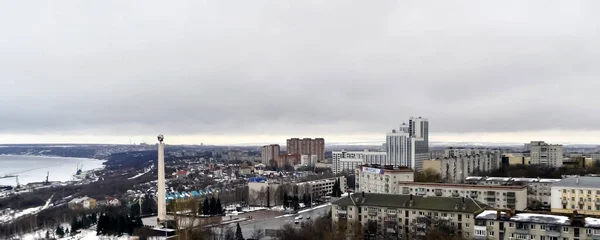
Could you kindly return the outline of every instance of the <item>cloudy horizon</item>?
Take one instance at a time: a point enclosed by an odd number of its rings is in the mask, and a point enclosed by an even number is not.
[[[552,143],[600,144],[600,113],[597,109],[600,71],[600,1],[498,1],[490,2],[454,1],[381,1],[377,2],[321,1],[282,2],[278,1],[183,1],[145,1],[141,4],[125,1],[69,1],[29,3],[17,1],[0,2],[0,86],[0,143],[104,143],[155,142],[157,133],[165,134],[167,142],[177,144],[203,144],[280,143],[291,137],[324,137],[327,142],[358,142],[383,141],[387,132],[414,116],[427,117],[430,122],[430,141],[518,143],[540,140]]]

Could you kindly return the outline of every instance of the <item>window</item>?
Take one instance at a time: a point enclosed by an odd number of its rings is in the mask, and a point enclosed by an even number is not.
[[[494,226],[494,222],[493,221],[489,221],[488,224],[488,226]]]
[[[547,230],[546,229],[546,225],[540,225],[540,229],[543,231]]]
[[[571,193],[575,193],[575,190],[573,189],[571,189]]]
[[[466,219],[470,219],[470,215],[466,215]]]
[[[535,225],[533,224],[531,224],[530,229],[533,229],[531,230],[535,229]]]
[[[514,223],[510,222],[509,225],[510,228],[513,228],[514,227]]]
[[[563,232],[568,233],[569,232],[569,228],[567,227],[563,227]]]
[[[566,193],[566,189],[563,189],[563,193]]]
[[[467,222],[465,225],[466,228],[469,228],[470,226],[469,222],[468,224]]]
[[[583,194],[583,190],[580,190],[580,194]]]
[[[490,236],[494,236],[494,231],[489,231],[488,234]]]
[[[591,189],[590,191],[589,189],[587,194],[591,194]]]

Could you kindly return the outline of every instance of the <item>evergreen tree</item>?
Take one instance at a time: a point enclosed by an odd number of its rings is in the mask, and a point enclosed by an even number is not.
[[[222,213],[223,215],[223,209],[221,203],[220,198],[218,198],[216,204],[216,210],[217,214],[221,215]]]
[[[70,231],[69,232],[69,228],[66,228],[64,231],[64,235],[68,235]],[[62,230],[62,227],[61,228]]]
[[[237,223],[236,232],[236,240],[244,240],[244,239],[241,228],[239,224],[239,222]]]
[[[81,230],[80,224],[77,218],[78,217],[73,217],[72,221],[71,222],[71,231],[74,233],[78,231],[80,228]]]
[[[210,215],[215,215],[217,214],[216,201],[215,197],[213,196],[210,201]]]
[[[288,202],[288,196],[287,192],[284,192],[283,198],[282,200],[284,208],[288,208],[289,207]]]
[[[55,230],[56,235],[60,238],[63,238],[65,235],[65,231],[64,231],[62,226],[58,225],[60,226],[57,226],[56,231]]]
[[[50,231],[46,231],[46,239],[50,239]]]
[[[92,224],[97,224],[98,220],[97,214],[95,212],[91,214],[90,219]]]
[[[294,195],[293,200],[292,198],[292,203],[294,210],[298,210],[299,206],[299,200],[298,196]]]
[[[206,198],[205,198],[203,203],[202,208],[203,215],[209,215],[210,213],[210,206],[208,197]]]

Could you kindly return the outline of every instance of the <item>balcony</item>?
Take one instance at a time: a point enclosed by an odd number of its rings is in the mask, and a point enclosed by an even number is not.
[[[347,214],[347,210],[338,210],[337,213],[340,214]]]
[[[458,197],[461,195],[457,192],[454,192],[450,195],[453,197]]]
[[[577,202],[580,204],[578,205],[584,205],[584,201],[579,200],[581,201]]]
[[[563,199],[562,202],[562,204],[568,204],[568,201],[565,199]],[[595,203],[598,205],[599,205],[599,202]]]
[[[600,201],[596,201],[595,204],[597,206],[599,206],[600,205]]]
[[[404,189],[403,187],[402,194],[409,194],[410,192],[408,188]]]
[[[398,214],[395,212],[387,212],[387,216],[395,216]]]
[[[470,195],[471,198],[477,198],[478,196],[477,192],[471,192]]]
[[[440,191],[435,191],[435,196],[442,196],[442,192]]]
[[[490,196],[486,197],[486,201],[490,202],[495,203],[496,199],[495,197],[488,197]]]
[[[368,210],[368,215],[370,216],[374,216],[378,215],[378,214],[377,210]]]

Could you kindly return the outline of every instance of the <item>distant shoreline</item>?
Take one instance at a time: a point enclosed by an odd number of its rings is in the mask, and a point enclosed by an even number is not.
[[[61,158],[78,159],[93,160],[102,161],[106,161],[106,160],[94,158],[90,158],[74,157],[68,157],[52,155],[44,155],[26,154],[19,155],[17,154],[0,154],[0,156],[15,156],[24,157],[22,156],[29,157],[36,157],[55,158]]]

